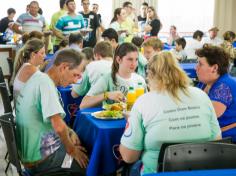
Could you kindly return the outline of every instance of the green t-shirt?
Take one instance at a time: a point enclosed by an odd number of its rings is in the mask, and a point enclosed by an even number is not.
[[[91,86],[93,86],[102,75],[107,74],[111,72],[112,63],[112,59],[110,60],[104,60],[104,59],[102,60],[94,61],[90,63],[86,66],[85,72],[83,73],[82,82],[78,84],[74,84],[72,89],[79,95],[82,96],[86,95],[89,90]]]
[[[182,142],[207,141],[216,139],[216,137],[221,135],[221,131],[217,119],[213,106],[206,93],[197,88],[189,87],[189,96],[186,96],[183,92],[178,93],[181,100],[177,105],[170,96],[166,93],[150,92],[139,97],[132,108],[130,117],[127,122],[126,129],[121,139],[121,144],[130,149],[142,151],[141,159],[144,167],[143,173],[152,173],[156,172],[158,157],[160,149],[162,144],[168,142]]]
[[[109,74],[103,75],[89,91],[87,94],[89,96],[93,96],[101,94],[107,91],[109,92],[114,91],[120,91],[126,96],[130,86],[134,87],[134,89],[138,88],[138,83],[141,82],[145,90],[145,92],[147,91],[147,87],[144,79],[139,75],[135,73],[132,73],[130,78],[129,79],[125,79],[121,77],[118,75],[116,75],[117,81],[116,86],[113,82],[112,77],[110,72]],[[107,103],[111,103],[110,101]]]
[[[145,80],[146,76],[146,72],[147,60],[143,55],[142,53],[139,53],[138,60],[137,74],[138,74],[144,78]]]
[[[48,76],[47,74],[41,72],[37,72],[31,76],[31,77],[26,83],[24,87],[21,90],[16,100],[16,121],[17,141],[19,153],[23,162],[32,162],[40,160],[45,158],[56,151],[60,147],[61,143],[59,136],[55,132],[51,124],[50,117],[54,115],[59,114],[63,117],[66,115],[61,104],[59,98],[58,92],[52,80]]]
[[[56,29],[55,28],[57,22],[60,18],[61,17],[67,14],[67,11],[63,10],[61,10],[57,12],[53,14],[53,15],[51,19],[51,23],[49,27],[50,30]],[[60,39],[55,36],[54,35],[52,39],[53,45],[59,45],[59,44],[61,41],[61,39]]]

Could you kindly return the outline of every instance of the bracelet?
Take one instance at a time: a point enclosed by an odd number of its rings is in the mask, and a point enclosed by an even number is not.
[[[104,100],[108,100],[108,92],[104,92]]]

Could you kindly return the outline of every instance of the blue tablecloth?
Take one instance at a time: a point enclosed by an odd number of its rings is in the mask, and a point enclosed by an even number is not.
[[[195,66],[196,68],[196,63],[180,63],[181,68],[187,73],[190,78],[196,78],[197,76]]]
[[[146,176],[236,176],[236,169],[227,169],[223,170],[210,170],[194,171],[190,171],[174,172],[166,172],[162,173],[148,174],[143,175]]]
[[[166,43],[164,43],[163,48],[163,50],[172,50],[170,49],[175,48],[175,46],[172,46]]]
[[[122,135],[125,128],[126,121],[125,119],[115,120],[103,120],[95,119],[90,113],[101,110],[101,108],[89,108],[85,109],[79,111],[76,117],[74,124],[74,130],[78,135],[82,143],[87,149],[90,156],[90,160],[87,169],[87,176],[95,176],[99,175],[112,173],[116,171],[119,166],[119,161],[115,157],[113,153],[113,147],[120,145],[120,139]]]
[[[44,59],[45,61],[50,60],[54,57],[54,54],[47,54]]]
[[[82,100],[83,96],[81,96],[77,98],[74,99],[71,95],[71,86],[67,86],[69,87],[58,87],[59,93],[60,91],[61,96],[64,106],[63,106],[66,113],[66,117],[64,118],[65,122],[69,125],[72,125],[74,120],[73,120],[76,116],[77,110],[79,110],[79,106]]]
[[[233,42],[233,47],[236,48],[236,41]]]

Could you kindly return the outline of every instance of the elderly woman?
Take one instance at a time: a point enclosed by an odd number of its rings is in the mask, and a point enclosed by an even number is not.
[[[124,161],[128,163],[132,163],[135,162],[141,158],[143,165],[142,173],[151,173],[156,172],[158,157],[160,150],[162,144],[166,142],[177,142],[204,141],[213,140],[221,137],[221,131],[211,102],[208,96],[202,91],[189,85],[189,80],[186,74],[178,65],[177,61],[169,51],[162,51],[151,59],[149,63],[148,77],[151,91],[138,98],[131,111],[126,127],[126,129],[121,139],[120,152]]]
[[[200,82],[198,86],[200,88],[206,92],[210,98],[214,107],[221,129],[223,137],[232,136],[234,143],[236,140],[236,81],[228,74],[229,62],[230,56],[221,48],[216,46],[204,45],[202,49],[197,50],[196,53],[199,61],[196,68],[197,75]]]
[[[235,33],[232,31],[227,31],[223,34],[224,40],[224,41],[221,45],[222,48],[228,53],[229,53],[231,59],[233,62],[235,58],[236,60],[236,49],[232,46],[234,45],[232,45],[236,37]]]

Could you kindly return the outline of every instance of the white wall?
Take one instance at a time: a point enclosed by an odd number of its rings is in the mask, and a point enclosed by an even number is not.
[[[214,7],[214,0],[158,0],[158,7],[157,12],[163,24],[163,29],[160,31],[165,32],[169,32],[169,29],[171,25],[175,25],[176,26],[178,31],[185,32],[193,32],[196,30],[201,30],[205,32],[212,27],[213,23]]]
[[[11,7],[16,9],[15,21],[17,18],[20,14],[25,12],[26,6],[28,4],[32,1],[30,0],[5,0],[5,3],[3,3],[3,0],[1,0],[0,11],[0,18],[2,18],[6,16],[7,14],[7,9]],[[46,19],[47,23],[50,23],[51,17],[54,12],[58,11],[59,7],[59,0],[36,0],[38,1],[40,6],[43,10],[43,14]],[[111,21],[112,8],[108,8],[112,6],[112,1],[110,0],[90,0],[90,4],[95,3],[99,4],[100,7],[99,12],[100,13],[101,13],[103,21],[109,23],[110,19]],[[76,2],[77,7],[77,11],[81,11],[82,10],[81,1],[79,0],[75,0]]]
[[[155,5],[154,1],[157,1],[158,5],[157,6],[157,12],[162,22],[163,26],[162,32],[169,32],[169,26],[173,24],[177,26],[178,31],[187,32],[192,32],[198,29],[203,31],[207,31],[213,24],[214,0],[157,0],[152,0]],[[22,13],[25,12],[26,5],[30,3],[31,0],[1,0],[0,13],[0,18],[5,17],[7,9],[11,7],[15,8],[17,13],[15,19]],[[97,2],[100,6],[99,12],[102,16],[102,19],[105,24],[105,27],[108,27],[110,21],[113,14],[112,9],[112,5],[113,1],[120,1],[118,0],[90,0],[90,4]],[[54,12],[58,11],[59,7],[59,0],[38,0],[39,3],[43,10],[43,14],[45,17],[47,22],[50,23],[51,17]],[[77,11],[82,11],[81,0],[75,0],[77,5]],[[136,0],[139,2],[145,0]],[[148,2],[151,0],[146,0]],[[139,9],[136,10],[139,12]]]

